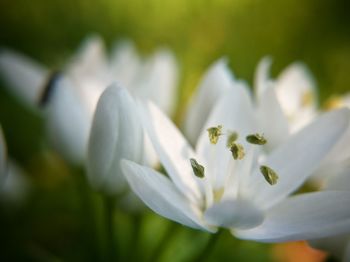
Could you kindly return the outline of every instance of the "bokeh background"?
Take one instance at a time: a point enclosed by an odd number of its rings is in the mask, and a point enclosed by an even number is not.
[[[224,56],[228,58],[230,67],[238,78],[243,78],[252,84],[255,67],[262,56],[269,55],[273,58],[272,74],[276,75],[291,62],[302,61],[309,67],[318,84],[321,106],[331,94],[341,94],[349,91],[350,75],[350,2],[346,0],[198,0],[101,0],[97,1],[77,0],[0,0],[0,46],[17,50],[52,68],[59,68],[74,52],[87,34],[97,33],[103,37],[107,48],[118,40],[127,38],[133,40],[141,54],[146,55],[161,46],[169,47],[175,54],[180,68],[180,81],[177,99],[178,105],[175,120],[180,122],[188,102],[204,71],[212,62]],[[1,199],[0,216],[0,260],[7,261],[23,260],[28,261],[80,261],[97,260],[99,253],[103,253],[103,236],[99,235],[98,225],[102,224],[99,196],[90,190],[79,167],[72,168],[50,149],[46,142],[42,119],[19,102],[5,90],[4,83],[0,81],[0,119],[8,145],[9,154],[21,165],[30,183],[29,194],[19,201]],[[132,222],[129,216],[120,211],[117,216],[120,230],[118,234],[122,258],[131,260],[130,253],[138,247],[146,257],[150,257],[163,233],[170,227],[174,227],[174,235],[162,249],[160,256],[163,261],[183,261],[189,258],[196,248],[204,245],[209,235],[175,226],[150,212],[146,212],[143,223]],[[222,238],[209,260],[218,261],[288,261],[322,261],[324,254],[309,252],[303,244],[268,245],[236,240],[227,233]],[[136,223],[141,227],[141,238],[135,243],[131,233]]]

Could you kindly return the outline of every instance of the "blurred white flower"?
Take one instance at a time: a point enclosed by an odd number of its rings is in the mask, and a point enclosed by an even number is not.
[[[178,130],[156,106],[149,104],[144,111],[144,123],[162,164],[166,170],[169,178],[154,170],[127,160],[122,160],[122,166],[125,176],[134,192],[155,212],[165,217],[190,227],[215,232],[218,227],[229,228],[234,235],[240,238],[268,242],[274,242],[313,238],[334,235],[350,230],[350,210],[345,208],[350,200],[350,192],[330,192],[312,193],[294,196],[288,196],[299,188],[313,172],[324,158],[346,128],[349,122],[349,111],[345,109],[325,114],[269,153],[261,146],[251,144],[244,140],[245,135],[261,132],[260,122],[256,118],[248,88],[242,83],[227,90],[223,96],[218,99],[201,131],[195,151]],[[245,156],[240,160],[234,160],[226,144],[225,134],[229,135],[233,131],[239,135],[237,142],[244,148]],[[210,144],[206,128],[221,125],[225,130],[219,137],[219,141],[216,145]],[[276,184],[270,186],[260,171],[262,165],[270,167],[277,173],[279,178]]]
[[[113,51],[110,64],[111,72],[115,80],[123,86],[127,87],[134,96],[147,100],[151,100],[170,116],[174,113],[176,102],[176,92],[178,76],[177,64],[173,54],[168,50],[164,48],[158,49],[152,56],[145,60],[141,59],[136,52],[135,48],[130,41],[123,41],[116,44]]]
[[[72,162],[80,164],[85,160],[88,137],[94,111],[99,97],[105,88],[113,82],[117,82],[126,87],[136,96],[153,101],[169,114],[173,114],[175,91],[177,83],[177,66],[173,54],[165,49],[158,49],[154,55],[145,60],[140,58],[136,52],[131,42],[125,41],[115,47],[111,59],[107,59],[102,40],[95,35],[86,39],[77,53],[66,65],[60,73],[48,74],[49,70],[28,58],[9,50],[3,50],[0,54],[0,73],[12,92],[34,109],[40,103],[46,121],[48,132],[51,142],[59,153]],[[149,161],[154,163],[154,157],[150,157]]]
[[[92,125],[88,149],[87,167],[89,179],[93,187],[97,189],[111,194],[120,193],[125,189],[126,183],[125,179],[122,174],[120,163],[121,158],[128,159],[142,164],[143,150],[143,130],[140,118],[138,114],[138,109],[136,104],[125,88],[118,87],[116,84],[113,84],[105,90],[101,96],[98,102]]]
[[[317,93],[315,83],[311,74],[305,65],[301,63],[293,63],[283,70],[278,76],[276,80],[271,79],[270,76],[271,58],[265,57],[259,63],[256,71],[255,80],[255,89],[258,102],[269,87],[273,87],[276,97],[288,124],[289,133],[293,133],[299,130],[314,119],[318,113],[318,108]]]

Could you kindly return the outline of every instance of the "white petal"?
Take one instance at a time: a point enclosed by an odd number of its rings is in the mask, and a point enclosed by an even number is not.
[[[343,146],[346,145],[350,145],[350,125],[348,128],[337,144],[332,150],[330,154],[327,158],[325,165],[338,163],[347,162],[349,163],[350,153],[350,147],[348,146]]]
[[[163,49],[159,49],[153,56],[148,59],[144,65],[141,75],[138,76],[139,80],[137,85],[131,88],[137,88],[134,91],[137,96],[145,99],[153,101],[162,111],[170,115],[174,112],[174,108],[177,97],[176,91],[178,74],[177,69],[177,64],[174,56],[169,50]]]
[[[9,91],[15,95],[21,100],[29,106],[35,109],[39,101],[42,90],[47,80],[48,70],[43,66],[34,61],[29,58],[22,55],[9,50],[1,50],[0,57],[0,74],[5,81],[7,86],[9,87]]]
[[[142,66],[141,60],[138,55],[132,42],[128,40],[124,40],[119,42],[114,46],[111,57],[110,65],[111,71],[116,81],[127,88],[133,93],[133,88],[140,73]]]
[[[210,231],[199,219],[200,212],[199,208],[192,205],[189,200],[185,198],[172,182],[165,176],[149,168],[139,165],[130,161],[122,160],[122,167],[124,174],[132,189],[148,207],[160,215],[177,222],[190,227]]]
[[[104,91],[98,103],[93,122],[89,142],[87,167],[90,180],[93,186],[100,188],[110,193],[116,193],[125,188],[125,180],[122,173],[119,161],[123,158],[135,161],[140,162],[142,158],[143,148],[143,131],[140,117],[139,117],[136,104],[125,88],[121,88],[116,85],[112,85]]]
[[[83,77],[82,77],[78,79],[74,79],[74,81],[72,81],[74,84],[78,93],[78,94],[86,107],[91,118],[93,117],[94,111],[95,113],[97,103],[101,95],[106,88],[110,85],[110,81],[99,81],[96,79],[91,79]]]
[[[342,161],[336,161],[336,159],[330,159],[327,157],[318,167],[316,171],[314,171],[312,177],[310,177],[310,182],[316,186],[323,189],[327,188],[331,188],[337,190],[350,190],[350,180],[348,177],[350,174],[350,158],[346,159]],[[345,182],[349,181],[349,183]]]
[[[283,108],[287,115],[292,115],[302,108],[302,97],[309,92],[313,97],[312,102],[309,106],[316,106],[316,95],[315,84],[310,72],[306,67],[306,66],[300,63],[294,63],[288,67],[281,73],[276,81],[276,89],[278,98]]]
[[[276,204],[303,184],[304,182],[316,169],[327,155],[346,129],[349,122],[349,110],[345,109],[339,110],[327,113],[320,117],[313,123],[309,125],[298,133],[294,135],[285,143],[268,155],[264,164],[275,170],[279,177],[277,184],[272,186],[267,183],[260,172],[258,166],[251,179],[251,194],[261,206],[266,208]]]
[[[261,131],[267,139],[269,143],[264,147],[269,150],[273,149],[278,145],[285,141],[288,136],[289,132],[289,125],[288,120],[277,98],[276,93],[273,81],[269,78],[269,73],[272,61],[270,57],[264,57],[260,62],[257,68],[255,79],[255,90],[257,98],[258,112],[258,117],[261,128]]]
[[[350,168],[348,167],[347,169],[337,174],[333,174],[333,175],[329,177],[325,185],[325,188],[328,190],[346,190],[350,191]]]
[[[218,99],[224,91],[232,87],[233,76],[228,67],[226,59],[221,59],[211,66],[205,74],[190,104],[185,121],[184,130],[187,138],[188,138],[192,145],[195,145],[202,129],[212,108]]]
[[[64,156],[68,160],[77,164],[80,164],[85,158],[88,136],[91,123],[91,119],[85,106],[82,102],[82,100],[71,81],[63,77],[60,77],[51,88],[48,95],[45,111],[46,115],[46,122],[48,134],[51,142],[58,152]]]
[[[348,208],[350,201],[350,192],[341,191],[335,192],[320,192],[301,195],[289,198],[278,205],[272,208],[265,213],[265,220],[261,225],[253,229],[247,230],[239,230],[233,231],[233,234],[240,238],[254,240],[264,242],[279,242],[301,240],[305,240],[319,238],[350,232],[350,209]]]
[[[350,128],[349,126],[337,143],[332,149],[326,159],[325,159],[314,173],[311,179],[313,179],[313,182],[324,184],[327,179],[334,180],[335,184],[337,179],[336,177],[340,176],[343,177],[339,180],[344,180],[343,182],[339,181],[340,188],[346,188],[349,184],[348,189],[350,190],[350,183],[343,183],[347,178],[346,173],[350,174],[350,147],[345,145],[350,145]]]
[[[224,193],[221,199],[230,199],[245,198],[246,196],[250,196],[249,186],[251,173],[254,167],[253,163],[255,162],[260,149],[256,147],[252,146],[246,146],[245,149],[245,155],[243,159],[239,161],[235,160],[231,157],[231,163],[235,163],[231,171],[230,168],[227,172],[228,176],[227,180],[225,182],[224,188]]]
[[[190,158],[194,158],[197,159],[192,149],[181,133],[169,119],[156,106],[150,103],[144,108],[143,121],[153,145],[157,153],[162,164],[163,164],[171,179],[175,184],[183,193],[185,195],[194,201],[200,201],[201,195],[197,180],[200,180],[194,174],[190,162]]]
[[[243,229],[251,228],[257,226],[263,222],[264,218],[263,213],[256,207],[251,202],[244,200],[227,200],[214,204],[211,208],[207,209],[204,215],[204,220],[209,224],[214,226],[221,227]]]
[[[263,58],[262,58],[258,65],[256,69],[254,83],[254,89],[256,96],[259,100],[261,95],[265,92],[268,87],[272,85],[272,82],[269,75],[272,61],[273,60],[269,57],[265,57]]]
[[[98,35],[93,35],[86,38],[81,45],[81,46],[77,53],[71,60],[70,64],[66,67],[65,72],[69,77],[79,93],[79,95],[88,108],[90,114],[92,118],[98,99],[107,86],[108,86],[113,82],[111,74],[109,70],[103,41]]]
[[[230,160],[232,158],[232,154],[226,146],[227,136],[221,136],[218,143],[216,145],[212,145],[209,140],[208,135],[207,128],[215,126],[222,125],[225,133],[232,131],[238,132],[239,137],[238,142],[242,144],[245,148],[248,146],[245,140],[246,135],[257,132],[257,126],[255,121],[251,98],[248,88],[242,83],[235,83],[235,85],[223,92],[222,97],[218,100],[210,114],[202,130],[198,141],[197,148],[198,155],[208,164],[208,176],[210,176],[213,184],[217,188],[222,187],[226,177],[230,173],[228,172]]]
[[[267,139],[268,142],[265,147],[269,150],[271,150],[275,148],[284,142],[289,136],[289,126],[287,117],[283,113],[281,106],[276,97],[276,94],[273,86],[272,85],[264,87],[264,91],[260,95],[258,103],[258,117],[261,128],[261,131]]]
[[[284,112],[289,119],[293,133],[303,127],[313,119],[316,115],[317,97],[314,80],[305,65],[298,63],[294,63],[284,70],[276,81],[276,90],[278,99]]]
[[[144,135],[144,147],[143,160],[142,164],[149,167],[154,167],[155,169],[159,163],[159,158],[157,154],[147,132],[145,130]]]
[[[84,40],[80,48],[72,59],[67,71],[74,77],[78,77],[78,78],[83,76],[88,77],[92,77],[104,79],[107,73],[108,67],[103,40],[99,36],[95,35],[91,35]]]

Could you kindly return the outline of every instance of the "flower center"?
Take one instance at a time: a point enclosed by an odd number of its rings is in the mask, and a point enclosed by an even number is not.
[[[227,135],[227,140],[226,145],[231,152],[234,160],[241,160],[245,157],[245,152],[244,148],[242,144],[236,142],[239,136],[238,132],[232,131],[227,131],[226,135],[222,131],[223,125],[219,125],[216,127],[211,127],[207,129],[210,143],[216,145],[219,140],[220,136]],[[260,170],[266,181],[271,185],[275,185],[277,182],[279,177],[275,171],[271,168],[265,165],[261,165]],[[264,145],[268,142],[263,134],[256,133],[254,134],[248,134],[246,137],[246,141],[251,144],[260,146]],[[194,173],[197,177],[204,178],[204,167],[198,163],[195,159],[190,159],[192,168]],[[214,191],[214,199],[221,199],[223,192],[223,187],[218,190]]]

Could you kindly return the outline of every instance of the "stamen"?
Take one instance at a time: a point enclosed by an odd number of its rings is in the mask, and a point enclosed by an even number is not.
[[[257,133],[256,134],[252,134],[247,136],[246,137],[247,142],[252,143],[250,144],[263,145],[267,143],[267,142],[266,138],[264,136]]]
[[[245,155],[244,149],[242,145],[237,143],[233,143],[230,149],[230,150],[232,153],[233,158],[236,160],[238,159],[239,160],[243,159],[243,158]]]
[[[227,147],[231,148],[234,143],[238,138],[238,133],[234,131],[228,131],[227,146]]]
[[[213,191],[213,194],[214,202],[219,202],[221,199],[224,193],[224,189],[223,187],[218,189],[217,189]]]
[[[195,159],[191,158],[190,161],[193,171],[195,175],[196,176],[200,178],[204,178],[204,167],[198,163]]]
[[[263,165],[261,167],[260,165],[260,170],[263,175],[265,179],[270,185],[274,185],[276,184],[279,177],[274,170],[273,171],[270,167]]]
[[[216,144],[218,141],[220,135],[221,137],[222,133],[222,125],[218,125],[217,127],[211,127],[207,129],[209,137],[209,139],[212,144]]]

